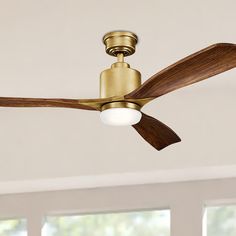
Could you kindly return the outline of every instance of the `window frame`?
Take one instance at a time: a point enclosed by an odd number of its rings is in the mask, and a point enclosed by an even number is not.
[[[89,214],[119,212],[171,209],[171,236],[197,236],[202,235],[204,207],[212,204],[220,203],[224,204],[227,203],[236,204],[236,178],[230,179],[224,179],[200,181],[169,183],[139,185],[133,186],[106,187],[86,189],[71,190],[28,193],[22,194],[9,194],[0,196],[0,219],[23,218],[27,218],[28,236],[41,236],[41,231],[43,220],[46,215]]]

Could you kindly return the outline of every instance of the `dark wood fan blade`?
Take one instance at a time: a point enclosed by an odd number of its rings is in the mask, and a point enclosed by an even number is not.
[[[83,100],[71,99],[56,99],[36,98],[24,98],[6,97],[0,97],[0,107],[52,107],[71,108],[79,109],[92,110],[97,110],[92,107],[82,104],[80,104],[81,100],[82,102],[87,101],[91,101],[88,99]],[[94,100],[95,99],[91,100],[94,101]]]
[[[155,98],[180,88],[200,81],[221,73],[236,67],[236,44],[219,43],[221,44],[215,44],[191,55],[179,61],[156,74],[149,79],[138,88],[129,94],[124,97],[128,99],[135,98]]]
[[[175,132],[167,126],[161,122],[154,118],[142,113],[142,117],[139,123],[134,125],[133,126],[140,135],[150,144],[155,148],[158,150],[160,150],[170,145],[181,141],[181,140]]]

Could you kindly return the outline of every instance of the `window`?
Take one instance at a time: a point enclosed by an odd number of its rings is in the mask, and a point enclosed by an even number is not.
[[[26,220],[24,219],[13,219],[11,220],[4,220],[0,221],[0,236],[26,236],[27,234],[26,224]]]
[[[42,236],[116,236],[120,235],[125,236],[170,236],[170,210],[161,210],[159,211],[131,212],[125,213],[94,214],[92,215],[68,216],[62,216],[46,217],[46,222],[43,228]]]
[[[176,183],[145,185],[125,187],[121,186],[115,187],[53,191],[36,193],[12,194],[0,196],[0,236],[27,236],[26,228],[28,228],[28,236],[130,236],[170,236],[170,224],[171,226],[171,236],[200,236],[203,229],[204,236],[236,236],[236,179],[223,179],[219,180],[196,181]],[[202,212],[205,204],[210,202],[225,204],[217,207],[207,206],[204,216],[204,222],[202,222]],[[25,219],[17,218],[10,220],[9,217],[18,216],[26,216]],[[170,209],[163,210],[149,210],[152,209],[164,209],[169,207]],[[202,227],[202,223],[205,223],[205,227]],[[122,212],[125,208],[127,212]]]
[[[232,205],[230,206],[226,206],[208,207],[206,211],[206,222],[205,227],[206,227],[205,231],[207,235],[208,236],[235,236],[236,234],[236,205]]]

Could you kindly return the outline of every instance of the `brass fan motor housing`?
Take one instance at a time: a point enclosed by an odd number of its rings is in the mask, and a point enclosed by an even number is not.
[[[138,41],[138,37],[134,33],[126,31],[114,31],[108,33],[103,37],[103,41],[106,47],[106,53],[112,56],[116,56],[121,53],[125,56],[129,56],[135,53],[135,47]]]
[[[137,88],[141,85],[141,76],[140,72],[134,69],[130,68],[129,64],[128,64],[124,62],[117,62],[112,65],[111,68],[103,71],[100,76],[100,98],[106,98],[118,96],[123,96],[131,92]]]

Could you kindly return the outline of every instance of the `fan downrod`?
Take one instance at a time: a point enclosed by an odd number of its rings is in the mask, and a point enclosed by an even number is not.
[[[106,53],[109,55],[117,57],[119,54],[123,54],[124,57],[129,56],[135,53],[135,47],[138,42],[138,38],[137,35],[131,32],[127,31],[114,31],[106,34],[103,38],[103,43],[105,44],[106,48]]]

